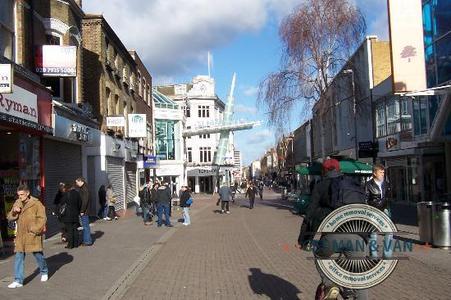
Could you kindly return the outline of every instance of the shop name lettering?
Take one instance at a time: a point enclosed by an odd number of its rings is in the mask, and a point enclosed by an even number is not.
[[[9,99],[0,94],[0,106],[7,112],[11,111],[11,110],[32,116],[32,117],[37,118],[37,112],[35,108],[29,107],[27,105],[23,105],[19,103]]]

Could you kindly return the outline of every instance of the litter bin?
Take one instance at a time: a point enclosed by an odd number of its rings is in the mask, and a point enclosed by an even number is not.
[[[433,231],[432,242],[433,246],[446,248],[451,247],[451,202],[440,202],[438,203],[434,203],[432,207],[432,233]]]
[[[419,235],[420,241],[425,243],[432,244],[432,207],[433,203],[431,202],[418,202],[417,205],[417,215],[419,227]]]

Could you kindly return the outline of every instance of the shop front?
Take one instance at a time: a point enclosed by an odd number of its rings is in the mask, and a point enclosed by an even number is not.
[[[215,166],[207,166],[203,167],[188,167],[187,170],[188,184],[192,190],[196,193],[208,193],[212,194],[215,190],[218,184],[218,175],[223,175],[225,174],[224,170],[220,170],[218,174],[218,168]]]
[[[11,208],[16,198],[16,189],[19,184],[27,184],[33,196],[43,199],[45,194],[45,186],[44,175],[45,165],[43,159],[43,136],[52,134],[51,111],[51,96],[49,91],[44,87],[19,73],[14,78],[12,93],[6,94],[0,94],[0,138],[2,150],[0,154],[0,229],[4,240],[14,236],[14,224],[9,224],[6,219],[6,214]]]

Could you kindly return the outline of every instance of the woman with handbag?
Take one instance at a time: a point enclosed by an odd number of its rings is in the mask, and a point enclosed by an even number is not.
[[[82,201],[79,192],[75,188],[75,187],[65,183],[63,190],[64,190],[63,196],[60,203],[59,209],[59,213],[61,221],[64,225],[66,233],[67,244],[66,248],[70,249],[78,247],[79,243],[79,239],[78,232],[77,228],[79,224],[79,218]]]
[[[116,216],[115,207],[116,199],[113,193],[112,185],[110,184],[108,184],[106,191],[106,197],[108,205],[108,215],[106,220],[110,221],[114,218],[116,221],[118,218],[117,214]]]
[[[189,212],[191,206],[193,201],[189,190],[187,186],[182,186],[181,191],[182,191],[180,197],[180,205],[183,209],[183,217],[184,221],[183,225],[187,226],[191,224]]]

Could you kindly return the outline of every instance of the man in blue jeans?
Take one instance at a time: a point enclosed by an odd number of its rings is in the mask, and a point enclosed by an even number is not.
[[[48,268],[43,253],[43,234],[46,222],[46,216],[45,209],[41,202],[36,198],[30,195],[30,189],[25,185],[20,185],[17,189],[18,200],[15,201],[12,208],[7,217],[9,221],[15,221],[17,226],[16,230],[15,247],[15,262],[14,266],[15,272],[15,280],[7,287],[13,289],[18,288],[23,286],[24,278],[24,261],[26,253],[32,253],[35,258],[39,268],[41,276],[41,282],[48,281]]]
[[[86,181],[83,177],[78,177],[75,182],[78,187],[78,191],[82,200],[82,206],[81,204],[80,214],[82,223],[83,231],[83,241],[81,245],[84,246],[91,246],[93,242],[92,241],[89,223],[89,217],[88,213],[89,203],[89,193]]]
[[[169,213],[171,198],[172,198],[170,188],[168,187],[168,183],[164,183],[163,185],[159,187],[156,194],[157,210],[158,219],[157,223],[158,223],[157,227],[161,227],[163,222],[163,212],[165,216],[165,225],[168,227],[173,227],[173,225],[171,225],[170,218],[170,211]]]

